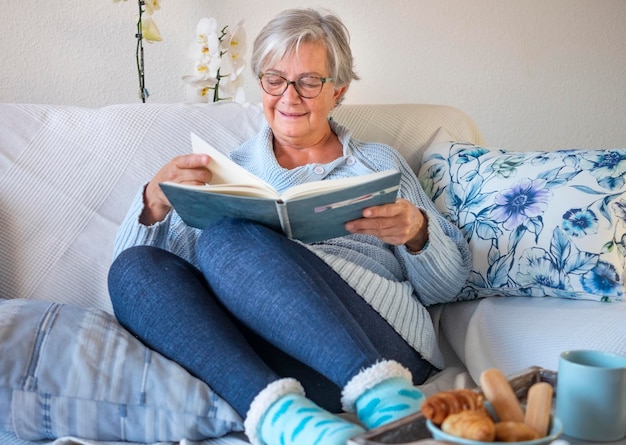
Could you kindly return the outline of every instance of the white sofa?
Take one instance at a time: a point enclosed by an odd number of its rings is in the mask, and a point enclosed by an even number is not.
[[[238,415],[207,387],[172,362],[150,351],[117,325],[111,314],[106,282],[116,231],[138,187],[152,176],[160,166],[174,155],[190,151],[190,130],[227,151],[254,134],[264,118],[260,106],[224,103],[207,105],[158,104],[117,105],[98,109],[34,104],[0,104],[0,299],[0,423],[0,444],[28,443],[33,440],[55,441],[59,444],[94,442],[70,438],[110,432],[96,437],[105,441],[144,439],[152,443],[173,436],[201,441],[203,436],[234,431],[225,439],[205,440],[205,444],[243,443]],[[559,351],[574,348],[596,348],[626,354],[626,304],[568,300],[560,298],[499,297],[495,296],[430,308],[448,367],[422,388],[428,393],[457,384],[471,385],[485,367],[498,367],[508,374],[533,365],[556,369]],[[333,117],[353,130],[357,139],[382,141],[396,147],[418,173],[424,151],[433,144],[440,128],[447,130],[447,139],[485,145],[475,123],[459,109],[437,105],[393,104],[385,105],[341,105]]]

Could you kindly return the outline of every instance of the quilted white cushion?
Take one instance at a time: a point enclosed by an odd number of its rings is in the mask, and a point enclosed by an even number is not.
[[[0,105],[0,214],[0,298],[32,298],[111,310],[106,284],[106,278],[112,255],[115,234],[138,188],[175,155],[190,152],[190,129],[216,146],[226,149],[233,148],[257,132],[263,119],[260,107],[227,103],[207,106],[173,105],[118,105],[96,109],[62,106],[7,104]]]

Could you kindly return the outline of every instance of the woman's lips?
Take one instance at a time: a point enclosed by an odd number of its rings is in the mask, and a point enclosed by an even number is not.
[[[296,118],[301,117],[306,115],[306,113],[302,112],[303,113],[289,112],[279,111],[280,114],[287,118]]]

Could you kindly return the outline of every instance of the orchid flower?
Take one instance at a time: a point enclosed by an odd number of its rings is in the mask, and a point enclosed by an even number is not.
[[[158,0],[144,0],[145,11],[148,15],[152,15],[156,10],[160,10],[160,1]]]
[[[246,36],[241,21],[235,28],[233,33],[229,32],[228,27],[219,28],[217,22],[214,18],[201,18],[196,27],[196,37],[191,47],[190,56],[194,61],[192,75],[183,76],[183,80],[188,86],[188,99],[193,102],[208,102],[211,97],[213,102],[224,100],[235,100],[239,102],[245,101],[243,90],[243,73],[245,66],[244,54],[246,49],[245,44]]]
[[[228,42],[227,53],[231,61],[233,67],[233,71],[237,71],[241,73],[241,68],[245,67],[245,62],[244,58],[247,47],[246,46],[246,34],[243,26],[243,22],[239,22],[236,26]]]
[[[150,15],[142,18],[141,26],[143,39],[149,42],[156,42],[163,41],[159,30],[156,24]]]

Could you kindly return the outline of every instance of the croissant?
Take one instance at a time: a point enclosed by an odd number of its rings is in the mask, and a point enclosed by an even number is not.
[[[455,436],[467,439],[485,442],[490,442],[494,441],[496,435],[494,422],[486,413],[477,411],[463,411],[458,413],[452,414],[446,417],[441,426],[442,431]]]
[[[495,437],[496,441],[505,442],[516,442],[534,440],[539,438],[539,433],[524,423],[511,421],[505,421],[495,423]]]
[[[464,411],[479,411],[486,412],[484,406],[484,400],[482,395],[474,391],[467,389],[454,389],[456,390],[443,391],[435,394],[427,398],[423,403],[421,409],[424,416],[436,425],[441,425],[444,420],[448,415]]]

